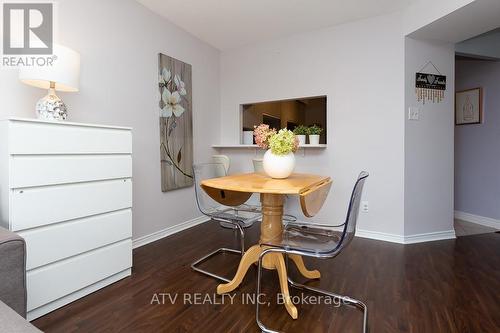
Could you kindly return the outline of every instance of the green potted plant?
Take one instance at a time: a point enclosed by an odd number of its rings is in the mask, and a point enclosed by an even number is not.
[[[303,125],[299,125],[294,128],[293,132],[297,137],[299,142],[299,146],[302,146],[306,144],[306,136],[308,133],[308,127]]]
[[[313,125],[308,128],[309,142],[309,144],[314,145],[318,145],[319,143],[320,135],[323,131],[324,130],[320,127],[316,125]]]

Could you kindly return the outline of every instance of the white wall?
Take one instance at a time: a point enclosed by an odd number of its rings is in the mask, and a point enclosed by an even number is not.
[[[370,202],[370,213],[360,215],[360,229],[403,235],[404,113],[403,77],[404,65],[404,41],[402,37],[400,15],[394,14],[360,21],[262,44],[221,52],[221,97],[222,123],[221,143],[239,143],[239,105],[254,102],[310,96],[327,95],[328,148],[324,150],[308,150],[305,157],[297,153],[297,171],[331,175],[334,182],[331,192],[324,207],[315,220],[320,222],[331,223],[341,221],[345,216],[349,196],[356,176],[362,169],[370,172],[364,198]],[[233,159],[233,170],[251,170],[253,151],[239,151],[229,149],[224,151]],[[293,204],[289,209],[297,213],[297,205]]]
[[[81,92],[76,94],[61,94],[70,108],[70,120],[134,126],[134,238],[142,236],[199,216],[191,188],[165,193],[160,192],[158,115],[156,109],[157,52],[162,52],[193,64],[195,160],[207,160],[212,153],[211,143],[239,143],[239,105],[243,103],[321,95],[328,95],[328,148],[324,150],[308,150],[305,156],[298,154],[297,170],[331,175],[334,179],[334,185],[325,207],[315,219],[322,222],[336,222],[344,218],[348,198],[356,175],[362,168],[371,172],[364,198],[370,201],[370,213],[360,215],[360,228],[365,230],[400,235],[443,228],[439,221],[417,227],[418,216],[405,226],[405,203],[414,200],[407,195],[422,196],[425,192],[407,190],[405,199],[405,70],[405,35],[467,4],[494,0],[453,0],[439,1],[423,0],[403,12],[372,18],[274,41],[228,51],[221,53],[147,10],[132,0],[63,0],[59,7],[59,41],[79,51],[82,56]],[[0,116],[16,115],[31,116],[35,102],[45,92],[19,84],[16,72],[1,70],[0,75],[0,99],[3,105]],[[250,169],[254,151],[225,150],[233,159],[233,171]],[[414,62],[421,64],[427,55],[425,50]],[[297,213],[295,198],[287,208]],[[410,210],[429,207],[422,203],[411,206]],[[424,135],[428,132],[421,127],[414,135]],[[450,174],[449,170],[439,169],[443,178]],[[450,156],[442,155],[445,165]],[[443,55],[441,50],[435,50],[439,58]],[[446,71],[449,64],[438,65]],[[422,158],[428,159],[434,156],[423,154]],[[438,212],[435,217],[449,217]],[[431,165],[431,160],[425,160],[424,165]]]
[[[219,54],[217,50],[156,15],[133,0],[64,0],[59,3],[58,13],[59,23],[59,42],[76,50],[81,54],[81,84],[79,93],[60,93],[69,108],[69,120],[128,126],[133,126],[133,138],[134,213],[133,234],[136,238],[194,218],[200,215],[196,207],[192,187],[165,193],[161,193],[160,180],[159,132],[157,104],[157,53],[161,52],[191,64],[193,75],[194,148],[195,160],[206,160],[211,154],[210,143],[218,141],[219,129]],[[34,117],[34,104],[47,92],[20,84],[17,78],[17,72],[12,70],[0,70],[0,99],[2,103],[0,117],[15,116]]]
[[[453,140],[454,136],[454,45],[434,42],[422,41],[406,38],[405,47],[405,71],[406,85],[405,96],[406,112],[410,107],[420,107],[420,116],[418,121],[405,119],[405,222],[404,231],[405,235],[410,235],[453,230],[453,192],[454,170]],[[446,78],[447,85],[443,101],[439,103],[425,102],[417,102],[415,91],[415,73],[421,69],[430,60]],[[429,73],[438,74],[431,65],[422,70]]]
[[[475,1],[467,0],[448,0],[439,2],[422,0],[401,12],[368,19],[270,42],[223,52],[221,56],[221,122],[224,129],[220,143],[230,144],[239,143],[239,105],[253,102],[319,95],[328,95],[328,150],[308,150],[305,155],[297,154],[297,171],[322,173],[333,176],[334,184],[325,206],[315,220],[322,222],[334,222],[343,218],[347,201],[355,174],[363,168],[371,172],[364,199],[369,201],[369,213],[360,214],[360,230],[371,232],[365,235],[406,242],[405,236],[452,230],[453,198],[453,49],[451,45],[436,45],[432,43],[412,41],[405,46],[405,36]],[[415,72],[431,58],[448,76],[448,90],[444,104],[423,107],[421,121],[416,124],[406,123],[406,105],[413,105]],[[222,150],[233,158],[234,170],[251,170],[251,158],[255,156],[254,151]],[[294,200],[286,209],[298,213],[297,204]],[[488,5],[473,7],[485,9]]]
[[[500,14],[500,2],[496,0],[453,0],[439,1],[423,0],[405,11],[405,33],[418,40],[407,38],[405,48],[405,67],[406,87],[405,98],[406,114],[409,106],[416,106],[414,75],[430,60],[436,65],[440,72],[447,76],[447,89],[444,102],[437,104],[427,103],[422,108],[420,121],[405,121],[405,221],[404,232],[406,236],[424,233],[444,232],[443,237],[453,237],[453,218],[454,204],[453,200],[454,182],[454,109],[455,76],[454,67],[454,43],[464,40],[498,27],[498,18]],[[414,20],[420,18],[422,19],[420,24],[416,24]],[[411,28],[423,27],[415,31],[407,30]],[[433,23],[427,20],[434,18]]]

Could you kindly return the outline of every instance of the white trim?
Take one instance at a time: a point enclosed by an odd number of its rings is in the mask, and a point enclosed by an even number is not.
[[[255,144],[214,144],[216,145],[212,145],[212,148],[219,149],[229,148],[227,149],[235,148],[248,148],[261,149]],[[301,149],[304,148],[327,148],[327,144],[303,144],[305,145],[301,145],[297,148]]]
[[[361,229],[357,229],[355,235],[355,236],[365,238],[384,241],[389,242],[395,243],[404,244],[404,236],[395,234],[384,233],[382,232],[365,230]]]
[[[455,231],[453,230],[434,232],[420,234],[408,235],[405,236],[401,235],[385,233],[381,232],[358,229],[356,231],[356,236],[359,237],[372,239],[390,242],[402,244],[410,244],[441,240],[452,239],[456,239]]]
[[[451,228],[451,230],[427,233],[404,236],[404,244],[411,244],[425,242],[441,240],[454,239],[456,238],[455,230]]]
[[[500,220],[495,219],[472,214],[464,212],[459,211],[455,211],[453,216],[457,219],[463,220],[464,221],[481,225],[497,229],[500,229]]]
[[[150,243],[179,232],[210,220],[207,216],[201,216],[196,218],[183,222],[173,226],[168,227],[153,233],[132,240],[132,246],[134,249]]]
[[[457,238],[454,230],[427,233],[410,235],[405,236],[401,235],[380,232],[360,229],[357,229],[355,236],[365,238],[389,242],[401,244],[410,244],[417,243],[440,240],[453,239]],[[158,240],[176,233],[203,223],[209,221],[209,218],[205,216],[201,216],[161,230],[160,230],[151,234],[140,237],[132,241],[132,245],[134,249]]]

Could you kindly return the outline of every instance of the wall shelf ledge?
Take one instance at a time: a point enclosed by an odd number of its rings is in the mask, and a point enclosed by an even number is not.
[[[253,144],[254,145],[238,144],[218,144],[216,145],[212,145],[212,148],[219,149],[248,149],[246,148],[260,149],[257,145]],[[316,148],[316,149],[321,148],[327,148],[327,144],[321,144],[315,145],[307,144],[305,145],[299,146],[299,149],[303,149]]]

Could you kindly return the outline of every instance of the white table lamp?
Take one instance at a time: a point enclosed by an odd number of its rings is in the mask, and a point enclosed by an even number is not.
[[[50,90],[47,95],[39,100],[36,105],[36,111],[38,119],[53,120],[65,120],[67,116],[66,104],[56,95],[55,91],[74,92],[78,91],[79,87],[80,55],[73,50],[60,45],[53,44],[53,59],[52,66],[48,64],[44,66],[21,66],[19,72],[19,79],[24,83],[33,86]]]

